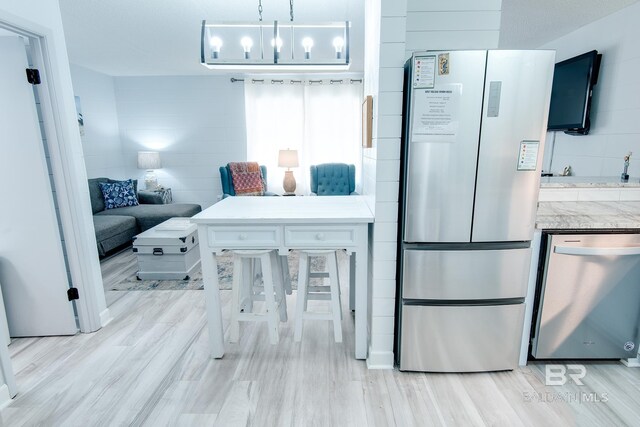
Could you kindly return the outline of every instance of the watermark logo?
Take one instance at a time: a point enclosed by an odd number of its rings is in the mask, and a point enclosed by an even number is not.
[[[570,392],[566,391],[556,392],[551,391],[533,392],[528,391],[523,393],[523,401],[529,403],[529,402],[546,403],[577,403],[582,404],[601,403],[605,403],[609,401],[608,393],[584,392]]]
[[[545,365],[545,385],[550,386],[561,386],[566,384],[569,378],[575,384],[579,386],[583,385],[581,379],[585,377],[587,372],[585,365],[573,364],[564,365],[554,364]]]
[[[578,391],[566,391],[561,389],[555,391],[549,390],[530,392],[523,392],[523,400],[526,402],[540,402],[551,403],[555,402],[574,403],[591,403],[606,402],[610,399],[607,393],[586,392]],[[586,377],[587,371],[585,365],[575,364],[568,364],[566,365],[556,364],[545,365],[545,386],[563,386],[568,383],[571,385],[584,386],[582,379]]]

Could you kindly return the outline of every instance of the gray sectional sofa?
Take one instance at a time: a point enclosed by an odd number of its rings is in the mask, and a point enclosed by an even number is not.
[[[101,182],[112,182],[116,181],[108,178],[94,178],[88,180],[89,190],[99,256],[103,257],[111,250],[131,242],[132,237],[173,217],[191,217],[202,210],[200,205],[196,204],[175,203],[169,204],[155,204],[162,201],[145,194],[137,192],[137,181],[133,180],[140,205],[106,210],[103,196],[99,184]]]

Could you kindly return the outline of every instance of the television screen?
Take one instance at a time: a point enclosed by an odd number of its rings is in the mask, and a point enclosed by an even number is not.
[[[548,125],[548,130],[584,130],[577,133],[587,133],[589,128],[589,111],[592,87],[596,82],[599,63],[598,54],[595,50],[555,64]]]

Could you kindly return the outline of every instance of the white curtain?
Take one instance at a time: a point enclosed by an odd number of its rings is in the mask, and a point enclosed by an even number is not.
[[[278,151],[282,149],[298,149],[299,167],[293,169],[297,185],[296,194],[309,194],[309,167],[314,164],[333,162],[356,164],[356,184],[359,189],[361,168],[361,118],[362,84],[332,84],[328,81],[311,84],[270,83],[265,78],[265,83],[254,83],[249,79],[245,80],[245,103],[247,134],[247,160],[266,165],[268,174],[268,190],[278,193],[283,193],[282,184],[285,169],[277,166]]]

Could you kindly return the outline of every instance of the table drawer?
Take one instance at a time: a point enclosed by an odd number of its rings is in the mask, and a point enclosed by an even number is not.
[[[342,248],[356,245],[356,231],[354,227],[346,226],[287,226],[285,229],[285,245],[290,247],[311,248]]]
[[[234,248],[243,248],[247,247],[256,248],[266,248],[277,247],[281,242],[281,232],[282,228],[277,226],[210,226],[208,230],[209,244],[211,247]]]

